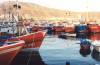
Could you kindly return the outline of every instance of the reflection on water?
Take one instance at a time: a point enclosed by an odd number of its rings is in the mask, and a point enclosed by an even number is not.
[[[42,60],[40,55],[38,51],[33,50],[30,50],[26,51],[21,51],[16,57],[13,61],[11,65],[46,65]]]
[[[100,52],[97,52],[94,48],[91,54],[92,58],[97,61],[100,62]]]
[[[78,39],[61,39],[56,37],[50,36],[49,36],[45,38],[43,43],[39,51],[29,50],[31,51],[23,51],[19,53],[13,61],[11,65],[96,65],[96,64],[100,65],[100,53],[95,50],[89,41],[85,40],[87,41],[84,41],[85,37],[80,43],[80,40]],[[77,44],[78,43],[80,44]]]
[[[87,55],[90,55],[91,51],[90,47],[91,45],[80,44],[80,50],[79,51],[80,53],[83,57],[87,57]]]

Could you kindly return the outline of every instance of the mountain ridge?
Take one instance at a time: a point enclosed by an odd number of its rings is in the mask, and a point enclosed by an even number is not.
[[[54,18],[55,19],[60,18],[64,19],[69,18],[77,18],[82,16],[86,18],[95,19],[99,19],[100,17],[100,12],[81,12],[67,11],[62,10],[58,9],[50,8],[45,7],[38,4],[32,3],[19,2],[19,5],[21,5],[21,9],[19,10],[19,14],[22,14],[20,15],[27,19],[29,16],[29,18],[38,19],[49,19]],[[1,4],[0,5],[0,14],[3,14],[5,12],[1,9],[5,7],[4,6],[7,8],[9,8],[10,5],[11,7],[15,4],[17,3],[13,1],[7,2],[9,1],[5,2]],[[14,12],[16,11],[14,10],[13,10]]]

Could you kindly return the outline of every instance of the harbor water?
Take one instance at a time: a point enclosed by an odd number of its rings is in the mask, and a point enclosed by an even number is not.
[[[92,46],[89,48],[91,49],[84,52],[82,52],[82,50],[80,48],[80,43],[79,45],[80,41],[78,39],[74,38],[65,39],[61,39],[56,36],[46,36],[40,49],[38,50],[40,51],[32,50],[33,49],[26,51],[21,51],[15,58],[12,62],[11,65],[100,65],[100,53],[95,50],[94,50]]]

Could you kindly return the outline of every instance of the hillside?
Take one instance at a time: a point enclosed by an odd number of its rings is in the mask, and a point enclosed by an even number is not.
[[[70,11],[69,13],[69,11],[65,11],[51,8],[44,7],[33,3],[27,3],[19,2],[19,4],[21,7],[21,9],[19,11],[20,15],[24,17],[22,18],[26,18],[41,19],[52,19],[50,18],[54,19],[63,18],[61,19],[65,18],[63,19],[70,18],[79,18],[81,15],[87,18],[92,19],[100,19],[100,12],[88,12],[88,15],[87,12],[74,12]],[[4,14],[5,11],[3,10],[4,8],[9,9],[9,7],[13,8],[12,10],[12,11],[15,15],[16,9],[14,8],[13,7],[14,3],[15,5],[16,3],[11,1],[9,4],[9,2],[5,2],[1,4],[0,5],[0,15]]]
[[[26,17],[26,19],[29,15],[30,16],[34,18],[44,18],[42,19],[48,18],[59,17],[57,18],[61,17],[64,18],[62,17],[66,17],[66,11],[59,10],[50,8],[48,8],[35,4],[30,3],[26,3],[20,2],[19,5],[21,5],[21,9],[19,10],[20,14],[21,15]],[[10,2],[10,4],[9,6],[9,2],[4,2],[4,3],[0,5],[1,9],[0,7],[0,14],[4,14],[3,13],[2,9],[1,11],[2,7],[5,8],[3,7],[8,8],[8,6],[12,7],[15,3],[16,2]],[[15,12],[14,8],[13,11],[14,12]]]

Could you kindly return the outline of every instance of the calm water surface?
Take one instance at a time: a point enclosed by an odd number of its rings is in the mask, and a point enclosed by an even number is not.
[[[84,51],[83,52],[81,48],[80,50],[80,45],[79,43],[80,41],[73,38],[74,39],[70,38],[72,39],[68,39],[64,40],[66,39],[62,39],[52,36],[47,36],[44,40],[42,45],[39,51],[31,50],[32,51],[28,50],[30,51],[24,51],[20,52],[12,62],[11,65],[70,65],[68,64],[73,65],[100,65],[100,53],[98,53],[98,52],[94,50],[92,46],[91,47],[88,51],[88,49]]]

